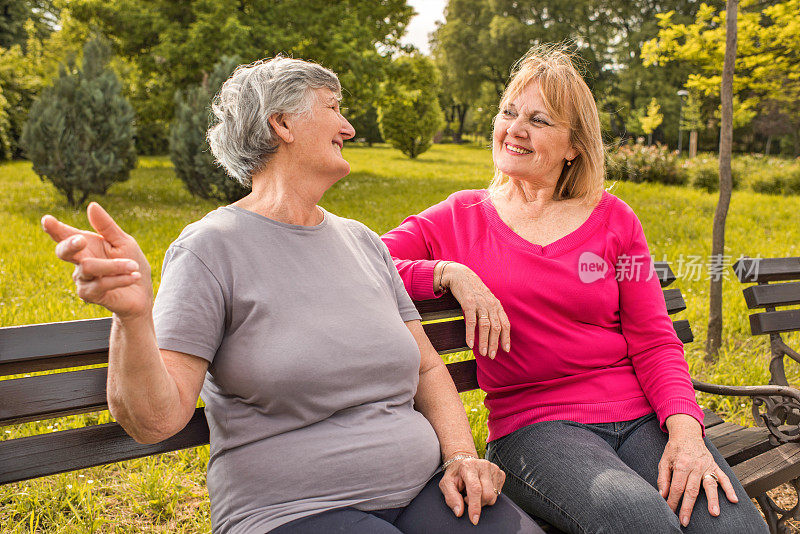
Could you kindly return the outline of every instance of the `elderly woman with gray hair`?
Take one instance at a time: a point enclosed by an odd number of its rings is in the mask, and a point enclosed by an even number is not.
[[[499,494],[505,476],[493,463],[478,459],[464,410],[444,365],[426,337],[389,254],[377,235],[360,223],[333,215],[317,205],[326,190],[350,172],[340,150],[355,131],[339,111],[340,85],[335,73],[310,62],[279,57],[238,68],[224,85],[213,107],[217,122],[207,133],[212,152],[229,174],[253,190],[238,202],[215,210],[186,228],[167,251],[158,295],[153,303],[150,267],[138,244],[95,202],[88,207],[89,221],[97,233],[74,229],[47,215],[42,222],[61,259],[77,264],[73,277],[82,300],[102,305],[114,313],[109,355],[108,402],[112,414],[137,441],[151,443],[166,439],[186,426],[202,390],[210,432],[209,488],[213,528],[216,533],[396,532],[541,532],[525,513]]]

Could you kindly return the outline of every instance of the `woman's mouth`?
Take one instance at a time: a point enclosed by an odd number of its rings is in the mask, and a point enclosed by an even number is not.
[[[514,154],[521,155],[529,154],[534,151],[512,144],[506,143],[504,145],[506,150]]]

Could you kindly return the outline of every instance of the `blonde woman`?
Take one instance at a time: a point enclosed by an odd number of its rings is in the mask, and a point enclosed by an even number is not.
[[[479,382],[487,394],[489,437],[487,456],[507,473],[504,492],[525,510],[568,532],[656,532],[739,533],[768,532],[765,524],[723,458],[704,437],[702,409],[696,403],[681,344],[668,317],[641,224],[628,205],[603,189],[604,159],[599,120],[593,96],[574,65],[571,56],[555,46],[532,49],[520,62],[501,100],[494,124],[492,152],[496,176],[487,190],[459,191],[383,236],[411,296],[421,300],[450,290],[464,308],[468,344],[476,351]]]

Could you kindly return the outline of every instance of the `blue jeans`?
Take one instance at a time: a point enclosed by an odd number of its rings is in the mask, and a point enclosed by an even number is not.
[[[372,511],[361,511],[351,507],[327,511],[295,520],[273,529],[269,534],[402,534],[545,534],[535,522],[509,499],[501,495],[493,506],[483,506],[477,527],[471,524],[465,511],[459,519],[446,504],[438,485],[442,475],[438,474],[432,478],[415,498],[406,507]]]
[[[529,514],[540,517],[561,530],[571,533],[644,533],[649,534],[666,533],[733,534],[768,533],[768,527],[721,455],[707,438],[706,443],[717,463],[730,478],[739,499],[739,504],[730,503],[720,488],[720,516],[714,517],[709,514],[705,493],[701,490],[694,507],[688,527],[681,527],[678,518],[657,491],[658,464],[667,442],[667,435],[662,431],[654,413],[631,421],[596,424],[583,424],[567,421],[549,421],[532,424],[491,442],[487,445],[487,458],[502,468],[508,475],[503,491]]]

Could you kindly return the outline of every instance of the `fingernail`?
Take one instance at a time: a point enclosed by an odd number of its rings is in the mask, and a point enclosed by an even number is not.
[[[141,278],[141,273],[137,271],[133,272],[132,271],[131,275],[134,279],[138,279],[137,280]]]
[[[480,353],[482,356],[486,356],[486,348],[482,347],[480,349]]]
[[[126,262],[125,266],[128,270],[132,271],[136,271],[138,268],[138,264],[134,261],[131,260]]]
[[[477,514],[476,514],[472,516],[471,520],[473,524],[473,525],[477,525],[479,519],[479,515]]]
[[[461,512],[461,510],[460,506],[456,506],[453,508],[454,514],[458,516]]]
[[[689,518],[687,516],[683,516],[681,519],[681,523],[684,527],[688,526],[689,522]]]
[[[45,217],[46,219],[46,215],[44,215],[40,220],[40,224],[42,227],[43,228],[45,227],[44,222]]]
[[[73,245],[78,245],[81,239],[81,237],[79,236],[75,236],[70,239],[70,244]]]
[[[712,514],[716,516],[719,515],[720,512],[719,507],[715,506],[712,506]]]
[[[493,350],[490,355],[490,358],[493,359],[494,359],[496,355],[496,351],[494,350]]]
[[[504,348],[505,352],[510,352],[510,343],[509,345],[508,343],[504,345]]]

